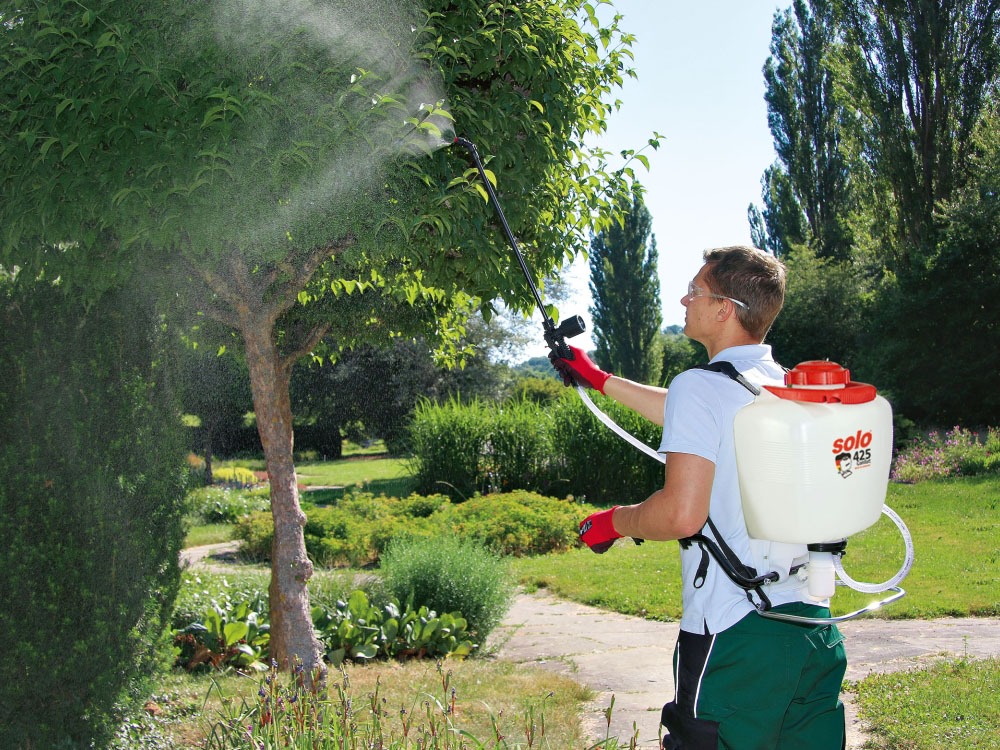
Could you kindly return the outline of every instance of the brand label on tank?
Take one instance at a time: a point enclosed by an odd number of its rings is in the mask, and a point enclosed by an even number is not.
[[[856,434],[834,440],[832,447],[837,472],[845,479],[850,477],[855,471],[871,467],[872,459],[870,446],[873,440],[872,431],[857,430]]]

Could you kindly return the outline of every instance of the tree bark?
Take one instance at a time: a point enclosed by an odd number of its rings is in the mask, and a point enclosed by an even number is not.
[[[256,418],[270,483],[274,536],[272,548],[272,574],[270,586],[271,656],[283,670],[292,669],[297,658],[310,676],[319,671],[319,681],[324,681],[327,669],[322,659],[322,649],[313,629],[307,583],[313,572],[313,566],[306,553],[303,530],[306,518],[300,507],[293,458],[293,435],[289,391],[291,368],[281,357],[274,336],[274,321],[243,309],[239,328],[243,336]]]

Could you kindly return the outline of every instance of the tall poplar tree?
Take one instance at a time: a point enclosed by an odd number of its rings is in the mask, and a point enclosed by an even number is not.
[[[845,109],[835,98],[835,75],[829,63],[829,55],[838,41],[831,0],[795,0],[792,8],[775,14],[769,56],[764,67],[768,121],[778,159],[762,178],[763,213],[753,205],[749,210],[755,243],[779,256],[786,256],[794,244],[808,244],[820,258],[845,259],[850,252],[851,234],[848,222],[851,189],[848,166],[843,147]]]
[[[602,367],[629,379],[650,383],[658,381],[661,365],[658,336],[662,319],[655,235],[651,234],[651,216],[638,192],[622,225],[616,223],[596,235],[591,242],[589,287],[595,304],[590,310],[593,320],[597,362]]]
[[[842,49],[847,74],[843,78],[847,94],[859,110],[864,158],[883,174],[893,193],[897,213],[892,241],[893,256],[887,259],[894,270],[904,272],[922,267],[934,252],[938,238],[934,214],[939,202],[950,200],[968,177],[972,136],[1000,70],[1000,0],[935,0],[927,2],[887,2],[883,0],[839,0],[839,17],[847,42]]]

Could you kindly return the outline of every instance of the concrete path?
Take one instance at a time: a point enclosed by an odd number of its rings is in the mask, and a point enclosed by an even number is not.
[[[672,653],[678,630],[678,623],[661,623],[613,613],[566,601],[541,592],[532,595],[520,594],[500,627],[491,638],[499,657],[561,673],[596,690],[598,696],[585,708],[586,733],[595,740],[603,739],[608,731],[604,712],[615,697],[610,732],[626,746],[638,727],[638,748],[658,748],[657,731],[661,706],[673,698]],[[961,656],[980,657],[1000,655],[1000,618],[964,618],[917,621],[892,621],[860,618],[841,625],[849,662],[847,678],[854,681],[874,673],[921,667],[934,660]],[[842,695],[848,714],[848,749],[861,749],[865,737],[850,695]]]

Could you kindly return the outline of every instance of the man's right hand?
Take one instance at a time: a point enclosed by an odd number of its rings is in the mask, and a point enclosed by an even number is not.
[[[576,383],[597,390],[603,394],[606,382],[612,375],[600,369],[588,356],[584,351],[573,346],[569,347],[574,356],[571,360],[560,357],[553,350],[548,356],[554,367],[567,387]]]

